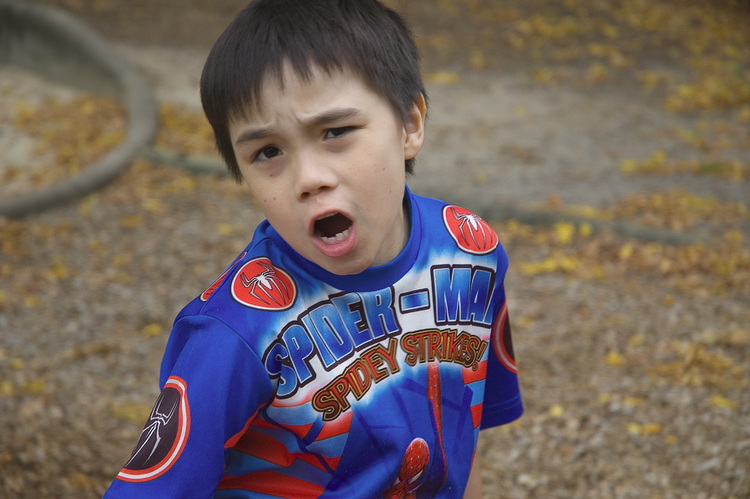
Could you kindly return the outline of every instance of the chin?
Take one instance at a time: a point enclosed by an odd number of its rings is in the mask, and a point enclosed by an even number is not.
[[[371,266],[371,262],[360,262],[362,261],[353,262],[335,261],[331,262],[318,263],[320,266],[329,272],[339,275],[355,275],[361,273]]]

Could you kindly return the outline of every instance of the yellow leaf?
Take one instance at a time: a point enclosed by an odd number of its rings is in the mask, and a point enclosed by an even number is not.
[[[126,403],[121,404],[112,404],[111,409],[114,416],[121,420],[137,424],[142,424],[149,417],[152,407],[144,404]]]
[[[450,72],[445,71],[441,72],[426,73],[424,76],[425,83],[431,84],[450,85],[458,84],[460,81],[460,75],[455,72]]]
[[[525,316],[523,316],[514,320],[513,322],[517,325],[522,328],[529,328],[533,326],[535,322],[533,318]]]
[[[591,83],[600,83],[604,81],[608,78],[608,74],[607,70],[603,65],[598,63],[593,63],[589,68],[586,75],[586,80]]]
[[[556,405],[551,406],[549,410],[549,412],[552,417],[559,418],[563,416],[564,412],[564,410],[562,406],[558,404],[554,404]]]
[[[580,261],[573,257],[562,257],[558,263],[559,268],[564,271],[569,272],[573,272],[579,269],[581,265]]]
[[[622,160],[620,164],[620,168],[623,174],[632,174],[638,171],[638,164],[637,160],[631,158],[627,158]]]
[[[619,31],[618,27],[609,24],[605,24],[601,29],[602,30],[602,34],[608,38],[613,39],[618,38],[619,36]]]
[[[166,208],[162,200],[155,198],[151,198],[153,199],[148,199],[143,202],[143,207],[147,212],[152,213],[163,213],[166,209]]]
[[[624,364],[625,360],[623,356],[618,353],[614,351],[610,351],[606,357],[606,361],[608,365],[615,366],[619,366]]]
[[[663,429],[663,425],[662,425],[658,423],[649,423],[643,426],[643,433],[647,435],[653,435],[661,433]]]
[[[215,226],[215,230],[217,234],[224,236],[231,236],[237,233],[237,228],[233,225],[225,223],[220,223]]]
[[[10,367],[15,370],[19,370],[24,368],[25,367],[25,363],[23,359],[17,358],[12,358],[10,362]]]
[[[143,224],[143,217],[140,213],[135,215],[125,216],[120,219],[120,224],[122,228],[130,229],[137,228]]]
[[[633,245],[629,244],[624,244],[620,249],[618,255],[621,260],[627,260],[632,256],[634,252],[634,248]]]
[[[55,279],[60,280],[66,279],[70,273],[65,263],[65,259],[61,256],[56,257],[53,265],[50,270]]]
[[[63,358],[67,360],[75,360],[87,357],[93,355],[104,355],[110,352],[115,348],[111,344],[101,343],[88,343],[81,346],[73,348],[63,352]]]
[[[119,272],[115,275],[114,280],[114,281],[119,283],[122,284],[129,284],[133,281],[133,277],[132,273],[125,271],[121,272]]]
[[[89,99],[82,101],[80,108],[81,106],[81,110],[84,114],[89,115],[93,114],[96,109],[96,103],[93,101]]]
[[[664,437],[664,442],[669,445],[674,445],[678,443],[679,439],[674,435],[668,435]]]
[[[537,69],[533,71],[533,75],[536,81],[543,83],[548,83],[554,80],[554,72],[549,69],[541,68],[542,69]]]
[[[637,407],[642,405],[645,403],[645,399],[638,397],[626,397],[623,402],[624,405],[628,407]]]
[[[36,112],[36,108],[28,102],[23,100],[19,100],[14,103],[14,113],[19,121],[26,120],[32,117]]]
[[[35,394],[41,393],[43,391],[45,384],[45,380],[42,378],[38,378],[38,379],[31,381],[24,386],[24,390],[28,393]]]
[[[743,234],[740,230],[733,229],[725,231],[724,238],[727,243],[732,246],[741,247],[743,244]]]
[[[640,346],[644,344],[645,342],[646,337],[644,334],[640,333],[641,334],[637,334],[630,339],[629,344],[632,346]]]
[[[631,422],[627,424],[627,432],[633,435],[641,435],[643,430],[643,428],[640,424]]]
[[[192,192],[196,188],[198,184],[196,179],[190,176],[185,175],[178,177],[165,187],[164,191],[171,194]]]
[[[30,295],[25,297],[24,298],[24,305],[28,308],[36,308],[40,306],[41,304],[41,298],[37,295]]]
[[[522,273],[526,275],[534,275],[553,272],[557,269],[557,265],[556,261],[552,258],[548,258],[538,262],[533,262],[521,263],[519,267]]]
[[[672,263],[670,259],[666,258],[662,258],[659,263],[659,269],[662,274],[667,274],[672,268]]]
[[[557,242],[564,245],[571,242],[575,233],[575,226],[572,224],[563,222],[559,222],[554,226]]]
[[[107,246],[100,241],[96,239],[90,239],[87,244],[89,251],[99,254],[103,254],[107,252]]]
[[[710,403],[715,406],[730,409],[737,409],[737,403],[731,400],[720,395],[715,395],[710,398]]]
[[[598,43],[590,43],[587,48],[590,55],[597,57],[602,57],[607,54],[610,49],[610,46]]]
[[[160,324],[156,323],[152,323],[144,327],[141,332],[145,336],[149,336],[149,337],[161,335],[163,332],[163,328]]]
[[[118,254],[114,255],[112,259],[112,264],[115,266],[120,268],[130,266],[133,262],[133,254],[128,252],[129,253]]]
[[[514,33],[512,33],[507,36],[507,40],[512,47],[519,50],[523,48],[526,44],[525,38]]]
[[[12,395],[14,392],[14,388],[12,383],[8,381],[4,381],[0,382],[0,395]]]
[[[471,50],[469,63],[470,67],[474,69],[482,69],[487,67],[488,63],[486,58],[484,54],[480,49],[475,48]]]

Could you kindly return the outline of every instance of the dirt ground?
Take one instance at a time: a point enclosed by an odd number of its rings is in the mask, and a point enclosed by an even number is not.
[[[419,156],[412,190],[474,208],[494,224],[512,260],[507,286],[526,415],[516,423],[481,433],[485,498],[750,498],[750,45],[750,7],[742,1],[617,0],[391,0],[411,22],[424,56],[424,72],[431,101],[427,145]],[[139,159],[119,180],[80,202],[19,220],[0,220],[0,497],[99,497],[127,459],[156,396],[159,364],[172,319],[183,305],[206,288],[248,241],[261,216],[241,188],[218,176],[195,176],[180,169]],[[224,0],[37,0],[66,8],[112,40],[146,75],[162,105],[163,129],[157,147],[206,158],[198,115],[197,81],[207,50],[243,2]],[[16,122],[8,97],[28,104],[39,93],[64,91],[5,69],[0,70],[0,118],[0,161],[30,154],[10,132]]]

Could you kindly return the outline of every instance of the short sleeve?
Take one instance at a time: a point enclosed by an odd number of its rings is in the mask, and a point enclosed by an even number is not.
[[[517,366],[514,352],[508,308],[503,281],[507,264],[507,257],[501,247],[500,264],[497,276],[498,281],[494,297],[497,312],[493,321],[489,348],[481,428],[488,428],[509,423],[521,416],[523,412],[523,408],[517,374]]]
[[[128,462],[118,475],[105,497],[167,498],[172,497],[211,497],[223,474],[225,445],[243,431],[248,422],[271,397],[273,392],[272,384],[259,359],[241,337],[221,322],[205,316],[182,317],[175,323],[162,364],[162,391],[154,406]]]

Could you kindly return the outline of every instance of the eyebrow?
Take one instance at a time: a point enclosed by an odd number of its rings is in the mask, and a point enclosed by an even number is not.
[[[303,122],[303,127],[317,127],[356,117],[361,114],[361,110],[354,108],[335,108],[313,116]],[[240,134],[235,142],[235,146],[239,147],[243,144],[249,142],[262,139],[276,132],[272,126],[267,128],[247,129]]]

